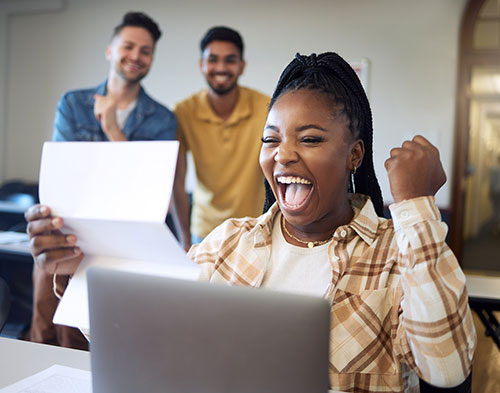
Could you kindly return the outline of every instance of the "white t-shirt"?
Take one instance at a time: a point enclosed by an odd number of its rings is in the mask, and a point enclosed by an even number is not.
[[[129,115],[133,110],[136,106],[137,100],[134,100],[134,101],[130,103],[128,107],[124,109],[116,109],[116,116],[118,125],[123,131],[124,126]]]
[[[328,248],[331,242],[310,249],[297,246],[288,243],[284,237],[281,226],[281,213],[278,213],[273,224],[271,255],[262,284],[263,288],[316,296],[323,296],[332,278],[332,271],[328,256]]]

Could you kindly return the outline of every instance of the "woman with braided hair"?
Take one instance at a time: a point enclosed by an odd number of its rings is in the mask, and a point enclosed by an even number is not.
[[[266,179],[266,203],[263,215],[257,218],[230,219],[218,227],[199,244],[192,247],[188,255],[201,266],[201,279],[222,283],[272,289],[326,297],[331,305],[330,350],[329,372],[331,389],[347,392],[418,392],[418,376],[436,386],[454,386],[460,384],[470,372],[476,338],[465,286],[465,278],[453,254],[445,243],[446,225],[442,222],[433,197],[446,180],[437,149],[420,135],[392,150],[385,164],[395,204],[390,205],[391,221],[382,217],[383,202],[372,160],[372,118],[369,103],[358,78],[349,65],[334,52],[307,56],[297,55],[282,73],[271,101],[267,121],[263,131],[260,163]],[[82,256],[75,257],[74,237],[50,235],[62,226],[62,220],[53,219],[47,207],[36,206],[27,212],[33,254],[37,262],[50,271],[72,273]]]
[[[393,150],[386,166],[395,203],[390,208],[393,220],[382,219],[383,203],[372,160],[372,116],[368,100],[357,76],[349,65],[335,53],[296,57],[283,72],[271,100],[269,113],[263,133],[260,163],[266,179],[266,202],[263,215],[256,219],[229,220],[211,233],[203,243],[191,249],[189,255],[204,268],[204,278],[211,281],[289,291],[326,297],[331,303],[330,362],[330,389],[348,392],[418,392],[418,376],[434,385],[453,386],[460,384],[469,374],[476,341],[465,285],[465,278],[453,254],[445,243],[446,228],[435,205],[433,196],[446,180],[437,149],[420,135]]]

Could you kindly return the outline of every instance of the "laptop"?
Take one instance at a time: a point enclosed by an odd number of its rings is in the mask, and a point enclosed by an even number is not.
[[[329,305],[325,299],[264,290],[196,282],[95,268],[90,268],[87,274],[90,312],[91,358],[93,393],[272,393],[326,393],[328,388]]]

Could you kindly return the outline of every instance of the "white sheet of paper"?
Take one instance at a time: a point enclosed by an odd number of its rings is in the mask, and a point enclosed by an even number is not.
[[[62,217],[65,224],[62,232],[75,234],[78,239],[77,244],[85,254],[85,258],[70,282],[60,302],[53,319],[54,323],[77,327],[89,330],[86,270],[90,265],[142,273],[196,280],[199,274],[199,267],[189,259],[164,222],[169,205],[175,172],[178,147],[177,141],[116,143],[102,142],[48,142],[44,144],[40,174],[40,202],[51,207],[53,214]]]
[[[140,142],[46,142],[43,147],[40,175],[40,201],[52,207],[53,213],[61,217],[124,221],[148,221],[157,222],[165,218],[171,194],[177,157],[178,141],[143,141]]]
[[[90,371],[83,370],[59,365],[54,365],[44,370],[0,390],[0,393],[92,393],[92,384]]]

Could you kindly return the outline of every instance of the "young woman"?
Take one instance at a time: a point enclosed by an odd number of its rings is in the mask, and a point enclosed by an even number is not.
[[[383,202],[372,163],[372,122],[370,106],[356,74],[341,57],[331,52],[319,55],[297,56],[283,72],[272,99],[266,125],[263,133],[260,163],[266,179],[266,212],[259,218],[230,219],[217,228],[200,244],[192,247],[188,255],[202,267],[201,279],[214,282],[282,290],[326,297],[331,303],[330,384],[332,389],[348,392],[418,392],[418,376],[434,385],[453,386],[463,381],[470,371],[476,339],[465,287],[465,279],[455,257],[445,243],[446,228],[435,205],[433,196],[446,180],[437,149],[420,135],[392,150],[390,158],[385,163],[395,204],[390,207],[393,220],[382,219]],[[37,206],[27,213],[35,261],[53,272],[71,273],[81,257],[73,236],[50,235],[48,231],[61,228],[62,219],[51,217],[49,208]]]
[[[262,139],[260,163],[266,179],[266,214],[256,219],[229,220],[211,233],[203,243],[191,249],[189,255],[202,266],[203,278],[215,282],[275,289],[324,296],[331,301],[330,383],[332,389],[353,392],[411,391],[419,388],[417,375],[435,385],[453,386],[462,382],[469,373],[476,340],[462,272],[454,256],[445,243],[446,227],[441,221],[433,196],[446,180],[436,149],[424,138],[418,136],[392,151],[386,163],[395,204],[390,207],[393,220],[381,219],[383,206],[381,194],[372,164],[372,119],[368,101],[356,74],[341,57],[331,52],[316,56],[297,56],[284,71],[274,93]]]

